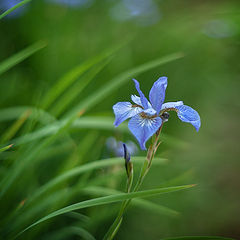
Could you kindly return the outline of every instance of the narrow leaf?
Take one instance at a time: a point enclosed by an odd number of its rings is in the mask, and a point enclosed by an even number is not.
[[[184,237],[180,237],[166,238],[161,239],[163,240],[234,240],[233,238],[229,238],[214,236],[182,236]]]
[[[0,152],[3,152],[7,150],[13,146],[13,144],[6,146],[0,149]]]
[[[179,215],[179,212],[178,212],[167,207],[163,206],[159,204],[156,204],[150,201],[142,199],[134,199],[132,203],[137,206],[138,206],[142,208],[146,208],[147,210],[151,210],[156,213],[163,214],[168,216],[175,217]],[[118,194],[122,192],[113,189],[109,189],[104,187],[98,187],[94,186],[94,187],[89,186],[89,187],[83,189],[83,192],[90,194],[102,196],[113,194]]]
[[[4,73],[5,72],[11,68],[24,60],[38,51],[45,47],[46,47],[46,43],[42,41],[40,41],[30,46],[14,55],[10,57],[4,61],[0,63],[0,74]]]
[[[69,112],[67,115],[69,115],[73,114],[81,109],[89,110],[87,109],[89,109],[101,101],[114,91],[118,89],[126,82],[132,77],[136,77],[139,74],[156,67],[183,57],[183,53],[176,53],[163,57],[159,58],[141,65],[124,72],[107,83],[101,88],[88,97]]]
[[[121,158],[108,158],[110,159],[99,160],[82,165],[83,166],[76,167],[53,179],[46,184],[39,188],[36,193],[31,196],[28,200],[25,205],[26,205],[33,201],[40,196],[56,185],[69,179],[80,174],[84,173],[97,169],[105,167],[108,167],[119,164],[123,164],[123,159]],[[167,161],[166,159],[159,158],[155,158],[154,160],[154,164],[161,164]],[[145,157],[132,157],[132,161],[135,162],[141,162],[145,160]]]
[[[21,1],[21,2],[17,4],[13,7],[9,9],[2,14],[0,16],[0,20],[4,17],[6,16],[16,9],[32,1],[30,0],[25,0]]]
[[[31,111],[32,114],[29,117],[29,119],[33,119],[43,124],[47,124],[55,121],[56,120],[55,117],[54,117],[47,112],[46,112],[41,109],[35,107],[29,106],[18,106],[16,107],[12,107],[8,108],[0,109],[0,122],[9,121],[15,120],[16,119],[20,117],[23,113],[27,111]]]
[[[58,116],[64,111],[65,111],[70,104],[85,88],[94,78],[109,62],[112,59],[110,58],[106,60],[101,62],[89,71],[89,72],[82,76],[82,78],[77,81],[62,97],[61,95],[61,101],[56,102],[56,104],[54,104],[52,112],[53,112],[54,116]]]
[[[98,117],[92,116],[94,117],[83,117],[74,121],[71,127],[74,129],[94,129],[105,130],[114,131],[115,129],[114,124],[113,126],[114,118],[110,117]],[[13,140],[14,144],[17,145],[28,143],[41,138],[51,135],[56,133],[61,126],[65,124],[66,120],[60,120],[57,124],[55,123],[50,124],[45,127],[42,128],[33,132],[17,138]],[[181,145],[186,145],[186,143],[181,140],[175,138],[168,135],[161,133],[161,137],[165,142],[165,140],[170,143]],[[130,134],[126,123],[122,123],[118,128],[119,131],[125,132]],[[0,120],[1,122],[1,118],[0,116]],[[39,120],[41,120],[42,121],[40,117]]]
[[[13,123],[13,124],[10,128],[6,130],[6,132],[2,135],[0,143],[3,143],[8,141],[14,136],[24,123],[27,119],[31,113],[31,112],[32,111],[29,110],[25,111],[19,119]]]
[[[29,163],[33,162],[34,160],[41,151],[49,145],[53,143],[57,138],[59,136],[67,131],[71,125],[74,120],[80,116],[83,112],[81,114],[81,112],[65,121],[63,125],[59,128],[55,134],[42,141],[42,143],[37,145],[37,146],[25,155],[23,155],[21,159],[19,159],[20,164],[16,164],[11,170],[7,176],[1,181],[2,186],[3,186],[0,192],[0,197],[4,197],[3,196],[14,181],[26,167]]]
[[[71,85],[82,75],[87,71],[93,66],[108,58],[109,57],[122,46],[121,44],[121,46],[113,47],[94,57],[80,64],[67,73],[61,78],[57,81],[57,82],[46,95],[43,100],[42,104],[42,108],[46,109]]]
[[[88,200],[74,204],[58,210],[42,218],[36,222],[26,228],[15,237],[17,237],[26,231],[35,226],[49,219],[69,212],[85,208],[102,205],[121,201],[127,200],[129,199],[149,197],[157,195],[162,194],[173,192],[186,189],[194,186],[196,185],[185,185],[181,186],[178,186],[166,188],[161,188],[143,191],[130,193],[125,193],[107,196]]]

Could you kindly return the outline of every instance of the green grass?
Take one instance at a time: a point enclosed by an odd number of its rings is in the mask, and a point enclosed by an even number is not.
[[[124,23],[110,18],[115,5],[114,1],[95,1],[94,5],[84,8],[72,8],[43,1],[25,0],[0,15],[0,54],[0,208],[1,215],[0,236],[4,239],[49,239],[102,239],[116,216],[122,201],[132,198],[132,202],[124,217],[116,239],[182,240],[189,239],[238,239],[239,214],[238,171],[238,110],[239,68],[238,64],[239,48],[238,33],[240,20],[235,9],[239,9],[239,3],[224,1],[216,3],[212,1],[190,3],[185,0],[181,2],[154,1],[162,15],[158,22],[152,25],[143,26],[133,18]],[[138,144],[127,127],[127,120],[115,129],[112,107],[117,101],[130,101],[130,95],[135,93],[131,79],[136,78],[140,81],[143,92],[147,93],[156,79],[164,75],[169,77],[166,101],[182,100],[199,111],[202,121],[202,128],[196,134],[190,126],[182,124],[172,113],[161,134],[161,144],[151,170],[139,192],[126,194],[126,175],[123,158],[116,157],[105,145],[109,136],[123,142],[131,140]],[[213,38],[207,33],[209,22],[220,19],[232,35],[224,38]],[[134,165],[134,177],[139,174],[146,152],[140,151],[131,158]],[[6,15],[28,3],[21,17],[12,18]],[[189,191],[178,191],[193,187],[188,183],[197,183],[197,187]],[[223,29],[217,25],[213,32],[220,33]]]

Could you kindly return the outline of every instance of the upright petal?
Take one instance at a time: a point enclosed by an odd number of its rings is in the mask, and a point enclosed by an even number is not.
[[[142,106],[141,100],[140,97],[139,97],[135,95],[131,95],[131,98],[134,103],[140,106]],[[148,100],[148,108],[152,108],[152,106]]]
[[[134,116],[139,113],[143,111],[143,109],[139,107],[132,107],[132,104],[129,102],[119,102],[113,106],[113,110],[116,118],[115,119],[114,125],[117,127],[118,125],[127,119]]]
[[[175,107],[183,105],[183,101],[178,101],[176,102],[168,102],[163,104],[161,108],[161,110],[162,110],[170,108],[175,108]]]
[[[139,143],[142,150],[146,150],[146,146],[145,145],[147,141],[160,127],[162,123],[162,119],[160,117],[152,118],[144,118],[139,114],[137,115],[136,115],[130,119],[128,126],[133,135],[135,136]]]
[[[139,82],[135,79],[132,80],[135,82],[135,86],[140,96],[141,102],[144,109],[147,109],[148,107],[148,101],[146,97],[144,95],[140,88]]]
[[[140,97],[139,97],[135,95],[131,95],[131,98],[134,103],[140,106],[142,106],[141,100]]]
[[[152,106],[157,112],[158,113],[160,112],[162,105],[165,99],[165,93],[167,86],[167,77],[160,77],[153,85],[150,91],[149,95],[149,99],[152,105]]]
[[[196,131],[198,131],[201,125],[201,122],[200,117],[197,111],[196,111],[190,107],[185,105],[180,105],[175,107],[177,110],[177,114],[179,118],[181,121],[190,123],[195,127]]]

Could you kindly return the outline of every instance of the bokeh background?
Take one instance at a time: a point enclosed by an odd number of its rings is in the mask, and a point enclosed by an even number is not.
[[[137,145],[136,139],[123,127],[115,130],[112,125],[113,121],[112,105],[119,101],[130,101],[130,94],[136,94],[131,77],[138,78],[144,93],[148,93],[154,81],[161,76],[167,76],[169,82],[166,97],[167,101],[183,100],[185,104],[191,106],[199,112],[202,122],[201,130],[197,134],[191,125],[183,123],[171,112],[169,122],[163,128],[163,141],[158,151],[158,156],[169,160],[163,164],[153,167],[146,179],[142,189],[185,184],[198,184],[194,188],[184,191],[162,195],[149,199],[153,202],[181,212],[177,217],[133,205],[126,214],[116,239],[143,239],[154,240],[168,237],[198,235],[215,235],[240,239],[240,214],[239,193],[240,182],[239,141],[240,21],[240,2],[228,0],[183,1],[131,0],[35,0],[18,9],[0,21],[0,63],[33,44],[39,45],[41,49],[1,75],[0,95],[1,145],[16,144],[13,148],[0,154],[0,175],[3,187],[6,176],[22,166],[20,162],[50,136],[46,136],[17,144],[20,137],[45,128],[49,123],[38,123],[37,118],[30,118],[32,112],[26,112],[27,107],[41,109],[57,120],[63,120],[67,113],[94,94],[98,89],[106,87],[113,81],[119,81],[116,77],[129,70],[141,65],[177,53],[178,59],[146,70],[135,76],[129,76],[126,81],[117,88],[105,95],[83,114],[82,118],[89,117],[96,122],[67,128],[67,136],[59,136],[50,144],[43,147],[28,165],[22,168],[1,200],[2,235],[7,239],[41,217],[66,205],[99,196],[81,190],[81,186],[87,188],[91,181],[96,185],[123,191],[125,187],[124,165],[103,169],[78,176],[57,186],[35,203],[40,208],[25,219],[21,214],[16,214],[20,225],[13,230],[7,228],[11,210],[19,208],[39,188],[54,178],[77,166],[105,158],[114,157],[115,152],[109,148],[109,137],[113,137],[118,141],[132,141]],[[94,235],[96,239],[101,239],[116,215],[120,205],[112,204],[78,211],[70,216],[60,216],[37,226],[20,237],[20,239],[91,239],[86,232],[76,231],[78,226]],[[44,105],[44,100],[49,92],[53,93],[57,83],[65,75],[88,60],[94,58],[105,51],[118,47],[111,57],[97,63],[72,83],[48,106]],[[0,7],[2,12],[20,1],[1,0]],[[145,152],[139,150],[134,154],[144,156]],[[39,203],[51,198],[44,206]],[[136,175],[139,168],[135,166]]]

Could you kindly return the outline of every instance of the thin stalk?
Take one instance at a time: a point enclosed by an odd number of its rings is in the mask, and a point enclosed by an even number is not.
[[[133,190],[133,192],[137,192],[141,186],[145,177],[149,171],[152,164],[153,159],[158,148],[160,144],[159,139],[163,124],[161,126],[153,138],[153,143],[149,146],[147,154],[147,157],[143,164],[138,180]],[[129,205],[131,203],[131,199],[127,200],[125,200],[122,204],[117,217],[104,237],[104,240],[112,240],[118,231],[119,228],[123,219],[123,215],[126,209]],[[129,187],[126,191],[130,192]],[[131,190],[131,187],[132,183],[131,183],[130,188]],[[129,178],[128,181],[129,183]]]

